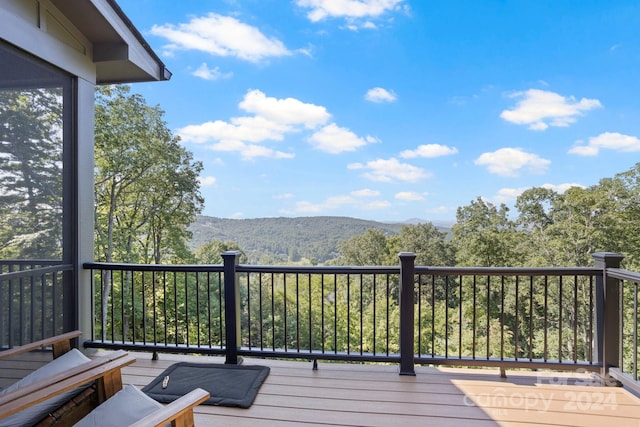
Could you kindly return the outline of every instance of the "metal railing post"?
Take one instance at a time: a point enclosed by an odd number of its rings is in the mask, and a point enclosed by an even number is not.
[[[225,318],[225,355],[226,357],[225,364],[238,364],[238,350],[240,338],[240,306],[239,289],[237,285],[237,275],[236,268],[241,253],[238,251],[227,251],[222,254],[224,269],[224,296]]]
[[[415,376],[414,361],[414,332],[415,328],[414,321],[414,283],[415,263],[416,254],[408,252],[399,252],[400,264],[400,296],[399,300],[400,314],[400,358],[399,375]]]
[[[601,375],[606,384],[610,384],[609,377],[609,367],[618,367],[620,356],[619,343],[620,327],[620,280],[608,277],[607,268],[619,268],[624,257],[620,254],[608,252],[598,252],[592,254],[596,268],[602,269],[602,275],[596,276],[596,326],[595,349],[596,360],[602,364]],[[617,384],[617,380],[610,383]]]

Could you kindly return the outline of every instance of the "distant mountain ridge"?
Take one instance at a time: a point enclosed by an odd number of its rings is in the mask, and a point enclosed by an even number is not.
[[[210,241],[231,241],[237,243],[248,256],[251,263],[258,263],[262,261],[296,261],[303,258],[321,263],[338,256],[338,243],[365,232],[370,229],[378,229],[389,235],[398,234],[405,223],[386,223],[347,217],[324,216],[310,217],[287,217],[244,219],[233,219],[203,216],[198,216],[195,221],[189,228],[193,236],[188,246],[193,250]],[[412,219],[413,224],[419,220]]]

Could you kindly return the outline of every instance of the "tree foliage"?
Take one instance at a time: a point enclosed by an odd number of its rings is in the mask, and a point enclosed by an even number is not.
[[[225,242],[215,240],[204,244],[199,248],[195,252],[196,261],[201,264],[222,264],[223,262],[222,253],[230,251],[237,251],[241,252],[239,263],[247,263],[247,257],[237,243],[229,241]]]
[[[156,107],[148,106],[142,96],[130,93],[127,86],[107,86],[98,89],[96,103],[95,161],[96,169],[95,185],[96,201],[96,259],[108,262],[156,263],[189,259],[190,255],[185,243],[190,236],[187,228],[202,208],[203,200],[199,192],[199,174],[202,169],[201,162],[194,161],[192,155],[180,145],[178,138],[172,135],[163,119],[163,111]]]
[[[448,239],[447,233],[440,230],[430,222],[412,225],[403,225],[399,235],[390,237],[390,255],[396,257],[399,252],[412,252],[416,254],[415,265],[434,266],[450,266],[455,262],[453,248]],[[397,258],[395,259],[390,259],[390,265],[397,263]]]
[[[172,135],[163,119],[163,111],[156,107],[148,106],[143,96],[132,94],[127,86],[105,86],[98,89],[96,94],[95,131],[95,233],[96,260],[107,262],[146,263],[172,263],[189,261],[194,258],[185,244],[190,235],[187,228],[201,210],[203,202],[199,192],[199,175],[203,165],[193,160],[192,155],[180,145],[178,138]],[[103,285],[104,289],[97,311],[102,313],[102,332],[107,332],[107,309],[112,291],[123,293],[125,287],[140,288],[141,300],[130,302],[131,317],[124,316],[120,323],[123,337],[130,334],[129,327],[140,327],[134,321],[137,314],[144,319],[147,314],[142,304],[145,296],[154,301],[160,289],[145,287],[144,283],[125,280],[114,282],[110,274],[106,274]],[[178,295],[181,291],[176,288],[173,294]]]
[[[516,251],[516,241],[518,234],[514,223],[508,216],[509,209],[503,204],[497,207],[479,197],[468,206],[458,207],[456,217],[457,221],[452,230],[457,262],[459,265],[476,266],[502,266],[515,263],[519,256]]]
[[[344,265],[387,265],[391,263],[395,264],[395,260],[392,257],[390,244],[389,240],[381,230],[373,229],[369,229],[364,234],[355,236],[339,244],[340,257],[337,262]]]

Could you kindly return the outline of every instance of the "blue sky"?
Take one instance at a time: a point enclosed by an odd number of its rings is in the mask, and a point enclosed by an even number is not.
[[[518,194],[530,187],[548,186],[562,192],[570,185],[589,186],[632,167],[640,158],[640,3],[636,1],[384,0],[242,0],[196,1],[118,0],[121,7],[174,75],[169,82],[137,84],[132,89],[163,109],[170,128],[204,166],[201,183],[205,215],[234,218],[336,215],[384,221],[418,218],[439,222],[455,220],[456,209],[481,196],[491,203],[512,205]]]

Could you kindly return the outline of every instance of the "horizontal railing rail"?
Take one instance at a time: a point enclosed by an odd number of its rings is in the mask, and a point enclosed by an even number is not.
[[[399,266],[259,266],[238,264],[239,253],[223,253],[224,265],[141,265],[87,262],[83,267],[92,271],[93,329],[85,346],[226,355],[227,363],[237,363],[238,356],[246,356],[400,363],[400,373],[412,375],[414,363],[511,368],[542,368],[598,372],[602,375],[625,375],[637,380],[638,274],[618,269],[621,256],[607,253],[594,254],[596,267],[503,268],[414,266],[415,254],[401,253]],[[613,292],[623,283],[624,292]]]
[[[58,266],[62,264],[60,260],[46,259],[0,259],[0,274],[32,269],[45,267],[50,266]]]
[[[64,332],[65,324],[65,316],[73,316],[74,313],[65,313],[65,282],[63,278],[65,273],[73,270],[73,265],[47,260],[1,260],[2,272],[0,276],[0,348],[10,348],[53,336]]]

